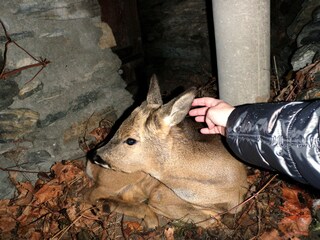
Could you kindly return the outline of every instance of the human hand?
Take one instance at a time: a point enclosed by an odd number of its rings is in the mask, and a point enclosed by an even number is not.
[[[231,113],[235,108],[227,103],[221,100],[213,98],[207,97],[202,98],[198,98],[193,100],[192,106],[199,107],[189,111],[189,116],[195,116],[195,120],[198,122],[204,122],[207,124],[207,128],[203,128],[199,131],[204,134],[220,134],[225,135],[225,129],[227,122],[228,118]]]

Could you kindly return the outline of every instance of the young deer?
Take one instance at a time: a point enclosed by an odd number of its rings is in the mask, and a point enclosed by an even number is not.
[[[122,124],[111,140],[99,149],[91,153],[89,157],[94,162],[98,163],[103,167],[132,174],[139,172],[148,173],[154,178],[160,181],[174,192],[177,196],[197,209],[212,214],[222,212],[235,206],[241,202],[247,189],[246,171],[242,163],[236,160],[225,148],[219,137],[201,135],[194,127],[193,122],[185,118],[190,108],[197,91],[194,87],[167,103],[163,104],[157,80],[153,75],[150,85],[147,100],[134,110],[131,114]],[[232,211],[233,213],[239,211],[241,206]],[[143,191],[145,186],[140,186]],[[169,201],[164,200],[164,204]]]

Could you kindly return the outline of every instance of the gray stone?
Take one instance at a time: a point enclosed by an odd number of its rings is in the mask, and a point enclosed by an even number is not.
[[[86,92],[86,93],[79,96],[71,103],[70,111],[75,112],[79,111],[83,109],[88,105],[95,102],[100,98],[102,94],[97,90],[92,90],[94,91]]]
[[[3,199],[8,198],[12,198],[15,192],[16,191],[14,186],[10,180],[9,177],[8,172],[4,172],[3,174],[0,174],[0,179],[1,183],[0,186],[0,198]],[[0,163],[1,165],[1,160]]]
[[[290,39],[295,40],[303,27],[309,22],[312,20],[312,15],[314,11],[319,5],[319,0],[307,0],[309,1],[304,1],[303,5],[302,3],[302,8],[301,10],[294,20],[290,25],[287,30],[287,33]]]
[[[0,112],[0,141],[10,141],[22,139],[25,135],[32,132],[36,127],[37,123],[39,119],[39,114],[36,112],[29,109],[8,109]]]
[[[304,46],[300,47],[294,54],[292,57],[291,62],[292,68],[293,66],[293,71],[297,71],[312,63],[313,63],[314,60],[318,53],[320,53],[320,43],[318,44],[311,44]]]
[[[5,153],[14,149],[16,146],[14,143],[10,142],[6,143],[2,142],[2,144],[0,141],[0,156],[4,153]]]
[[[34,37],[34,32],[30,31],[21,31],[23,32],[15,33],[10,34],[10,36],[11,40],[16,41],[22,40],[22,39],[26,38],[30,38]],[[7,42],[8,40],[6,36],[0,36],[0,43],[2,43],[2,44]]]
[[[27,15],[33,18],[45,19],[56,20],[67,20],[89,18],[97,16],[100,14],[100,9],[97,1],[93,0],[71,1],[57,1],[46,0],[42,1],[36,1],[20,3],[17,7],[16,12],[17,16],[19,14]]]
[[[295,99],[300,100],[306,100],[319,99],[320,97],[320,87],[313,87],[313,88],[305,90],[298,94],[297,98]]]
[[[8,107],[13,103],[13,97],[17,95],[19,91],[19,89],[18,84],[14,81],[10,80],[6,80],[0,79],[0,111],[7,108]]]
[[[45,119],[39,121],[38,127],[42,128],[46,127],[58,120],[62,119],[67,115],[67,111],[63,112],[64,111],[59,111],[61,112],[57,112],[52,114],[48,114]]]
[[[39,91],[43,89],[43,83],[37,79],[33,79],[32,81],[24,85],[20,90],[18,95],[19,99],[24,99]]]
[[[32,164],[33,165],[37,165],[47,161],[51,158],[51,156],[47,151],[43,150],[38,150],[40,151],[29,152],[26,157],[26,160],[31,163],[29,166]]]
[[[300,47],[304,45],[306,45],[319,42],[320,44],[320,6],[313,11],[313,19],[306,25],[303,28],[299,34],[297,38],[297,46]]]

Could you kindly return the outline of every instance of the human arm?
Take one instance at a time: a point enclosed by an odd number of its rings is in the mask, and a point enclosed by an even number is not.
[[[309,102],[274,103],[251,104],[239,106],[232,112],[228,118],[226,129],[226,136],[227,142],[233,152],[241,159],[249,163],[272,170],[276,170],[285,174],[302,183],[308,183],[316,188],[320,188],[320,153],[319,134],[320,101],[315,101]]]
[[[203,110],[197,111],[191,110],[190,115],[201,121],[207,122],[206,118],[210,118],[216,129],[218,122],[214,119],[221,118],[220,127],[226,127],[226,140],[232,151],[241,159],[246,162],[271,170],[276,170],[285,174],[302,183],[308,183],[320,189],[320,156],[319,133],[320,101],[306,102],[276,103],[271,103],[253,104],[238,106],[230,112],[223,110],[223,106],[231,109],[227,105],[223,105],[217,100],[195,100],[193,106],[207,107],[204,115]],[[221,108],[216,108],[219,103]],[[209,103],[213,103],[211,108]],[[205,101],[207,105],[203,104]]]

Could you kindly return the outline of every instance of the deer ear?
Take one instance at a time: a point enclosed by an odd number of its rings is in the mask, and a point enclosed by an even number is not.
[[[185,117],[188,113],[190,109],[192,103],[196,95],[197,91],[195,87],[191,88],[177,97],[173,99],[169,102],[161,107],[160,112],[161,110],[161,117],[163,118],[163,122],[168,126],[174,126],[180,123]]]
[[[163,103],[162,99],[158,82],[158,80],[155,74],[153,74],[150,80],[150,84],[149,89],[147,96],[147,104],[155,104],[162,105]]]

